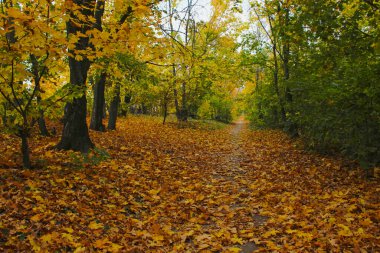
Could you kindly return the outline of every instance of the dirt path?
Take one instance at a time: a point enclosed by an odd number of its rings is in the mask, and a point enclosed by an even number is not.
[[[244,141],[241,135],[243,131],[247,131],[248,123],[242,116],[237,121],[233,123],[230,128],[229,133],[226,137],[227,137],[227,143],[224,145],[229,149],[224,153],[223,158],[219,165],[220,170],[217,170],[214,176],[217,177],[223,177],[228,180],[232,183],[236,183],[235,177],[239,175],[244,174],[246,171],[240,167],[241,162],[246,158],[241,145]],[[237,185],[233,187],[238,187]]]
[[[245,162],[249,162],[251,161],[244,149],[244,144],[247,140],[244,139],[244,135],[249,131],[248,127],[249,123],[243,116],[233,123],[229,130],[230,152],[221,164],[224,164],[228,172],[224,172],[224,179],[227,179],[225,185],[226,188],[231,188],[230,192],[239,192],[239,196],[243,196],[237,199],[236,203],[232,203],[231,210],[239,212],[239,210],[247,208],[246,204],[244,201],[244,196],[249,195],[250,190],[244,178],[248,178],[249,172],[244,166]],[[258,214],[253,208],[249,214],[251,220],[247,220],[256,227],[261,226],[267,222],[268,217]],[[241,253],[250,253],[259,250],[259,247],[253,242],[247,242],[237,247],[241,248]],[[244,220],[247,221],[246,216]]]

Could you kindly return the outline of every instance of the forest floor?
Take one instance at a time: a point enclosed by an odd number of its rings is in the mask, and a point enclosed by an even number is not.
[[[306,152],[280,131],[268,130],[252,131],[242,119],[231,125],[199,124],[193,123],[180,127],[173,123],[162,125],[159,119],[147,117],[129,117],[118,122],[118,130],[101,133],[90,131],[91,138],[99,149],[87,158],[73,152],[56,151],[52,148],[58,142],[59,134],[52,137],[36,137],[31,139],[32,159],[37,165],[35,170],[16,169],[21,160],[18,150],[19,140],[0,133],[0,251],[72,252],[256,252],[380,252],[380,180],[368,180],[356,165],[336,157],[327,157]]]

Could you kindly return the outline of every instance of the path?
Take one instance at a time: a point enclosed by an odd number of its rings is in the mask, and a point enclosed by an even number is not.
[[[246,171],[240,167],[240,163],[245,160],[245,156],[242,149],[242,142],[243,142],[241,134],[242,132],[247,130],[248,122],[244,120],[244,117],[240,117],[237,121],[236,120],[230,128],[229,132],[226,145],[228,149],[223,155],[223,159],[220,163],[220,170],[215,172],[215,177],[223,177],[229,179],[233,183],[235,182],[234,178],[240,174],[244,174]]]
[[[231,173],[235,174],[234,177],[230,182],[232,186],[238,189],[243,195],[249,192],[249,188],[244,184],[239,183],[239,181],[234,179],[240,176],[244,177],[245,174],[247,174],[247,169],[240,166],[246,161],[250,161],[247,156],[243,149],[244,139],[242,133],[248,131],[249,122],[245,120],[244,116],[240,116],[238,120],[233,123],[232,131],[231,129],[230,134],[231,132],[232,151],[230,155],[226,157],[226,163],[230,167]],[[255,251],[259,249],[258,245],[253,242],[246,242],[240,246],[242,250],[241,249],[241,253],[250,253]],[[252,220],[255,226],[260,226],[264,224],[268,219],[268,217],[260,215],[256,213],[252,213]],[[232,209],[236,209],[236,207],[243,207],[241,206],[234,205]]]

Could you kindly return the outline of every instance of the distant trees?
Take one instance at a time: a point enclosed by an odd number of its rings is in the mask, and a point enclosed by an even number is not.
[[[178,1],[168,0],[166,8],[162,11],[167,14],[166,21],[166,25],[161,27],[164,36],[168,39],[168,43],[166,47],[167,53],[164,64],[170,67],[171,76],[170,81],[170,86],[171,96],[165,95],[165,114],[167,114],[167,98],[172,98],[174,105],[176,118],[179,122],[183,122],[187,121],[189,117],[211,117],[215,119],[223,119],[223,121],[230,121],[232,117],[220,117],[220,113],[205,112],[205,105],[210,103],[205,101],[213,97],[217,100],[222,93],[216,93],[212,89],[213,86],[222,86],[227,89],[230,87],[222,85],[235,78],[237,73],[233,71],[237,64],[236,55],[237,45],[235,41],[236,37],[234,33],[234,11],[236,7],[236,2],[223,2],[217,1],[213,2],[213,12],[208,22],[197,22],[195,17],[196,13],[196,1]],[[223,106],[219,103],[211,103],[216,107]],[[217,110],[222,111],[222,108],[210,108],[209,109]],[[232,87],[238,87],[239,83],[237,81]],[[198,112],[203,103],[203,108]],[[232,111],[227,109],[227,114]],[[231,91],[227,96],[231,96]]]

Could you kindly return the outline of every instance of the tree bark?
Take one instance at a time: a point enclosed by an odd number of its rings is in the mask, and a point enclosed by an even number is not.
[[[47,128],[46,123],[44,117],[44,116],[45,115],[41,114],[38,120],[39,130],[41,135],[44,136],[50,136],[50,134]]]
[[[186,83],[182,83],[182,100],[181,117],[180,121],[186,122],[188,118],[187,100],[186,85]]]
[[[30,153],[28,142],[28,137],[27,133],[22,132],[20,135],[22,141],[21,150],[23,158],[23,167],[27,169],[29,169],[31,168]]]
[[[47,128],[43,110],[40,110],[39,114],[40,114],[38,119],[38,123],[40,134],[43,136],[50,136],[50,134]],[[37,102],[39,103],[41,99],[41,98],[39,95],[37,98]]]
[[[70,75],[70,82],[74,89],[78,89],[81,93],[81,96],[74,98],[72,102],[68,102],[65,107],[64,121],[64,125],[61,139],[57,146],[58,149],[71,150],[87,153],[94,145],[90,139],[86,119],[87,110],[86,89],[87,74],[90,66],[90,60],[84,55],[78,55],[77,51],[86,51],[89,47],[89,36],[81,36],[75,46],[74,50],[69,50],[70,56],[68,57],[69,61]],[[75,36],[79,32],[84,34],[93,27],[90,22],[78,17],[78,13],[89,19],[94,16],[93,10],[95,5],[95,0],[75,0],[72,2],[79,7],[79,13],[72,11],[70,13],[70,18],[66,25],[68,37]]]
[[[92,112],[90,125],[90,129],[97,131],[105,131],[105,127],[102,121],[104,112],[105,99],[104,94],[105,92],[106,74],[104,71],[100,76],[96,83],[94,85],[94,99]]]
[[[260,93],[260,70],[258,67],[256,70],[256,80],[255,93]],[[258,117],[259,119],[263,119],[262,105],[261,98],[258,102]]]
[[[285,96],[286,102],[291,103],[293,99],[292,96],[288,81],[289,81],[290,77],[289,65],[290,53],[290,48],[289,35],[285,34],[282,34],[284,40],[283,47],[283,67],[284,71],[285,89]],[[289,8],[287,5],[285,11],[284,23],[284,27],[286,30],[289,26]]]
[[[276,44],[273,44],[273,48],[274,62],[274,70],[273,74],[274,82],[274,86],[279,102],[281,114],[281,118],[283,124],[284,123],[286,122],[286,114],[284,106],[279,89],[278,78],[278,72],[279,72],[277,55],[276,46]]]
[[[163,100],[163,124],[165,124],[167,116],[168,108],[168,94],[165,94]]]
[[[57,147],[58,149],[79,151],[83,153],[87,153],[94,145],[90,139],[87,126],[86,119],[87,109],[86,111],[87,104],[87,100],[84,94],[81,98],[76,98],[71,102],[66,104],[65,108],[64,125],[61,141],[58,143]]]
[[[110,130],[115,130],[116,128],[116,123],[117,119],[118,109],[120,102],[120,87],[118,84],[115,88],[115,93],[110,104],[109,115],[108,126],[106,127]]]
[[[178,92],[176,88],[174,86],[173,93],[174,97],[174,101],[176,112],[176,117],[179,122],[181,118],[181,110],[179,105],[178,96]]]

